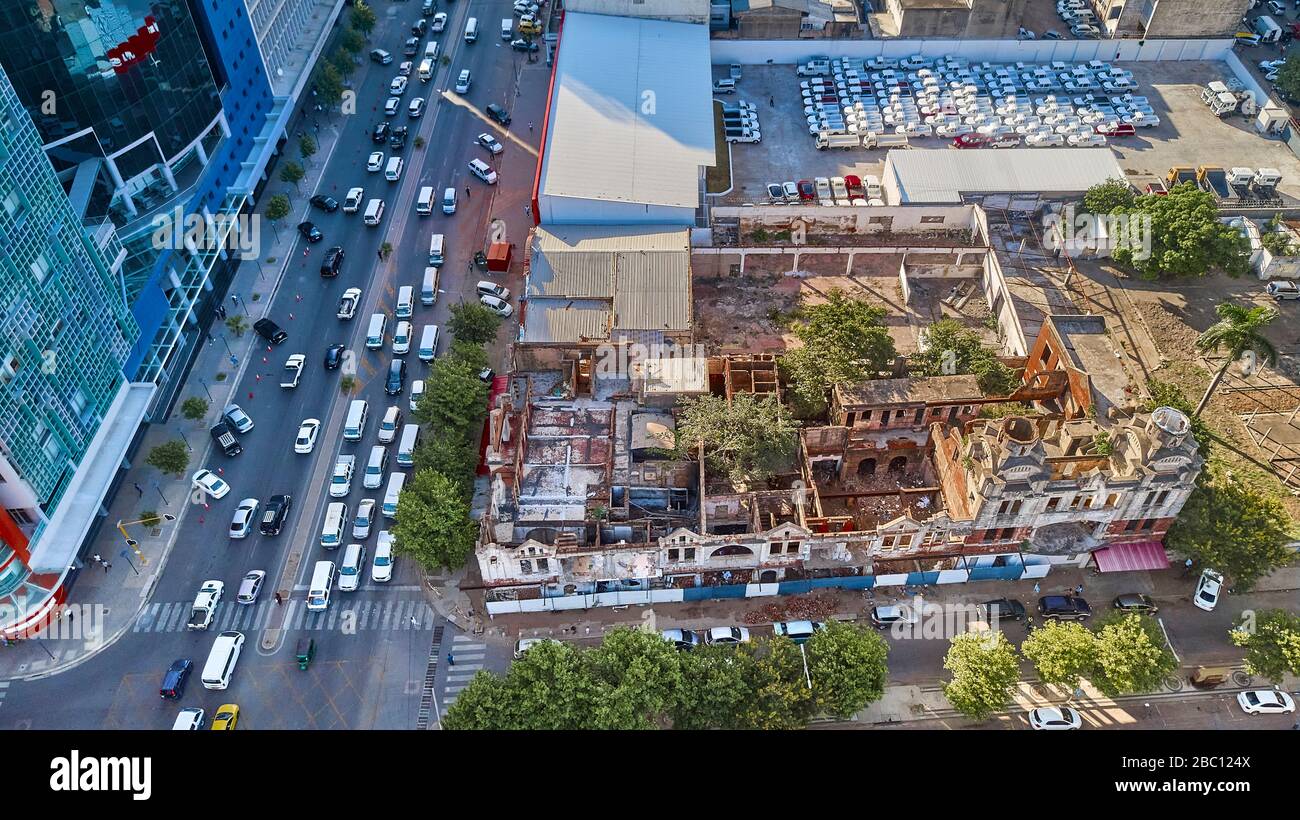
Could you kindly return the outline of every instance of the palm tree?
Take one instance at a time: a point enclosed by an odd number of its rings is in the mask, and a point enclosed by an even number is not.
[[[1199,335],[1195,347],[1204,354],[1226,348],[1228,355],[1210,383],[1196,409],[1194,415],[1199,417],[1230,364],[1248,350],[1269,365],[1275,365],[1279,355],[1273,344],[1260,332],[1280,315],[1275,307],[1257,307],[1249,308],[1233,303],[1220,303],[1215,309],[1221,320]]]

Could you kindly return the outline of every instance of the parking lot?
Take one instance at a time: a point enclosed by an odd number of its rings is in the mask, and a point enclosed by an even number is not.
[[[1278,189],[1286,199],[1300,201],[1300,161],[1279,138],[1259,136],[1254,130],[1252,121],[1233,114],[1220,121],[1201,101],[1200,92],[1207,83],[1232,77],[1225,64],[1211,62],[1116,63],[1132,73],[1138,87],[1135,93],[1145,96],[1161,121],[1159,126],[1139,129],[1136,135],[1112,138],[1108,142],[1133,183],[1140,186],[1154,177],[1163,177],[1172,165],[1275,167],[1284,178]],[[746,66],[736,93],[717,98],[732,106],[741,99],[755,105],[763,138],[760,144],[732,144],[731,148],[732,187],[720,204],[756,203],[766,201],[766,183],[825,176],[882,175],[885,149],[817,150],[806,124],[795,65]],[[913,147],[936,148],[946,146],[951,140],[927,136],[910,141]]]

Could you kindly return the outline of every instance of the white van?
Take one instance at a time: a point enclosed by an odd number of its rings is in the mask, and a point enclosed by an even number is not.
[[[432,212],[434,193],[432,186],[421,186],[417,199],[416,210],[417,215],[430,215]]]
[[[389,478],[381,508],[381,512],[385,517],[394,518],[396,513],[398,503],[406,476],[403,472],[393,472]]]
[[[447,187],[444,191],[442,202],[442,209],[445,214],[450,215],[455,213],[457,202],[457,191],[455,187]]]
[[[472,43],[476,41],[478,34],[478,22],[476,17],[471,17],[467,20],[464,38],[466,43]]]
[[[439,278],[439,269],[436,267],[426,267],[421,286],[421,303],[426,306],[430,306],[435,304],[437,298]]]
[[[356,591],[359,587],[367,555],[366,547],[362,544],[353,543],[346,548],[343,561],[339,570],[339,588],[341,592]]]
[[[413,314],[413,286],[400,286],[398,293],[398,297],[395,312],[395,318],[402,319],[410,318]]]
[[[418,67],[418,73],[419,79],[423,82],[427,82],[432,78],[434,67],[434,61],[427,57],[422,59]],[[431,43],[428,45],[436,50],[436,43]]]
[[[432,324],[424,325],[418,350],[418,358],[422,361],[427,362],[431,362],[435,359],[439,338],[439,326]]]
[[[438,42],[431,41],[426,44],[424,54],[424,58],[432,63],[436,63],[438,56]]]
[[[502,18],[501,23],[501,39],[508,41],[512,39],[513,19],[511,18]]]
[[[368,401],[359,399],[351,401],[345,423],[343,438],[348,441],[359,441],[364,435],[368,412]]]
[[[336,569],[335,564],[331,561],[323,560],[317,562],[314,568],[311,582],[308,593],[306,609],[310,611],[323,611],[328,608],[332,586],[334,581]]]
[[[384,200],[376,198],[370,200],[367,205],[364,213],[363,220],[364,224],[368,226],[377,226],[380,222],[384,213]]]
[[[373,445],[363,477],[363,487],[369,489],[377,489],[383,484],[383,475],[387,467],[388,451],[382,444]]]
[[[403,426],[398,450],[396,456],[396,463],[402,467],[413,467],[413,453],[419,439],[419,425],[415,423],[408,423]]]
[[[385,178],[389,181],[399,181],[402,171],[404,167],[404,163],[401,157],[391,157],[387,163],[385,171]]]
[[[367,333],[365,345],[368,349],[381,349],[384,344],[387,318],[385,314],[381,313],[374,313],[371,317]]]
[[[245,636],[239,631],[227,631],[220,634],[215,640],[203,669],[201,680],[204,687],[211,690],[223,690],[228,687],[243,646]]]
[[[432,266],[441,266],[444,262],[444,252],[445,238],[444,234],[438,233],[434,233],[431,238],[429,247],[428,264]]]
[[[346,504],[341,502],[329,503],[321,532],[320,545],[327,550],[337,549],[341,544],[345,525],[348,520],[348,509]]]

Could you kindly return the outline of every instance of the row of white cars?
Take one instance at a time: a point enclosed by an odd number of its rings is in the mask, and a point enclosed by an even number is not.
[[[949,139],[973,134],[1033,146],[1068,145],[1082,147],[1106,145],[1107,137],[1134,134],[1136,128],[1158,126],[1161,120],[1146,98],[1133,93],[1138,86],[1131,72],[1094,59],[1085,63],[1013,64],[973,63],[963,58],[924,59],[918,55],[900,62],[897,67],[878,67],[890,61],[815,58],[799,66],[801,101],[810,133],[821,139],[838,134],[892,134],[913,138],[936,137]]]

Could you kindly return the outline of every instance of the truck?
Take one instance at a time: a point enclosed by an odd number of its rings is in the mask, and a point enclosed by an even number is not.
[[[1280,38],[1282,33],[1282,29],[1272,17],[1267,15],[1262,15],[1251,20],[1252,29],[1259,38],[1261,43],[1266,43],[1277,42]]]
[[[869,149],[880,148],[908,148],[909,144],[908,137],[903,134],[879,134],[874,132],[870,132],[862,138],[862,147]]]
[[[281,388],[297,388],[305,365],[305,354],[292,354],[287,359],[284,366],[284,370],[280,384]]]
[[[211,438],[228,458],[242,453],[242,447],[234,435],[230,425],[223,419],[210,429]]]
[[[205,580],[202,585],[192,605],[191,614],[186,624],[186,630],[207,630],[213,621],[217,607],[222,597],[224,590],[224,583],[219,580]]]
[[[1201,91],[1201,99],[1210,109],[1211,113],[1218,117],[1222,118],[1237,110],[1240,101],[1236,95],[1231,92],[1225,84],[1219,81],[1212,81]]]
[[[858,148],[862,146],[862,138],[857,134],[833,134],[826,132],[820,132],[815,139],[815,147],[820,150],[826,150],[831,148],[844,149]]]
[[[807,62],[799,65],[797,69],[797,75],[802,76],[828,75],[831,71],[831,66],[830,59],[826,57],[813,57]]]
[[[1196,183],[1197,178],[1195,169],[1190,166],[1172,166],[1164,179],[1167,189],[1171,189],[1180,184],[1187,182]]]
[[[340,300],[338,308],[336,313],[336,317],[341,320],[349,320],[353,318],[360,303],[362,292],[360,288],[353,287],[345,290]]]
[[[1198,186],[1203,190],[1213,193],[1218,199],[1226,199],[1232,197],[1232,192],[1228,184],[1226,172],[1222,167],[1203,165],[1198,168],[1196,178]]]

